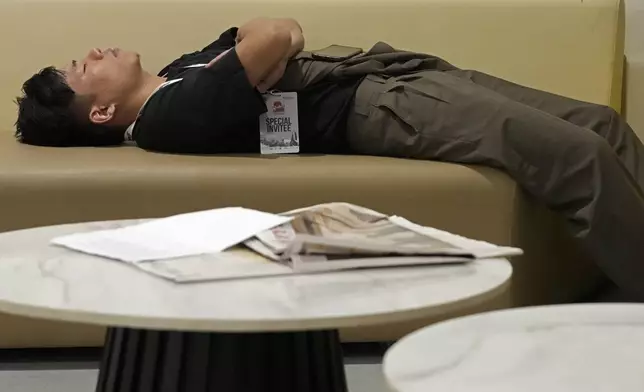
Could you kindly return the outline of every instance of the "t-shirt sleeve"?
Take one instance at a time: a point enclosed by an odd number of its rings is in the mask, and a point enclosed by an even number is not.
[[[227,30],[220,35],[218,39],[214,41],[199,51],[185,54],[171,63],[165,66],[162,70],[158,72],[158,76],[163,76],[167,75],[170,69],[175,66],[179,66],[186,58],[203,57],[208,57],[212,58],[213,54],[217,54],[234,47],[236,44],[236,39],[238,28],[234,27]]]
[[[218,39],[211,43],[207,46],[202,49],[202,52],[214,50],[227,49],[231,47],[235,46],[236,42],[235,42],[237,34],[238,28],[236,27],[232,27],[221,34]]]
[[[140,147],[151,150],[181,153],[218,153],[237,152],[242,142],[256,138],[259,146],[257,129],[249,128],[248,124],[258,124],[258,117],[267,111],[262,95],[250,83],[234,48],[211,67],[190,71],[185,74],[182,81],[162,89],[149,101],[135,130],[134,138]]]
[[[226,113],[218,113],[219,122],[232,123],[245,120],[249,117],[256,118],[267,110],[262,96],[250,82],[237,54],[236,50],[232,49],[220,59],[210,67],[201,69],[191,73],[181,82],[183,86],[189,93],[194,105],[220,111],[219,108],[226,109]]]

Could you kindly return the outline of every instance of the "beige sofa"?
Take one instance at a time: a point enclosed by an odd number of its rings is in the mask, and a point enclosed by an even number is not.
[[[460,313],[473,313],[501,307],[577,300],[594,289],[603,278],[591,262],[581,256],[556,217],[529,198],[504,174],[492,169],[432,162],[345,156],[291,156],[287,157],[233,156],[177,156],[149,153],[131,147],[92,149],[49,149],[18,145],[12,137],[15,108],[11,101],[17,94],[22,81],[45,64],[61,64],[84,53],[89,47],[117,45],[139,49],[146,67],[155,71],[178,55],[205,46],[223,30],[256,15],[293,16],[302,22],[311,49],[335,43],[368,47],[380,39],[400,48],[435,53],[463,68],[474,68],[531,86],[619,108],[622,94],[623,11],[618,0],[398,0],[385,3],[362,0],[166,0],[100,0],[96,1],[52,0],[0,0],[3,64],[0,83],[0,231],[68,222],[154,216],[236,204],[275,212],[332,200],[348,201],[483,240],[522,247],[527,255],[513,260],[515,275],[509,297],[479,304]],[[102,344],[102,328],[65,324],[0,315],[0,347],[74,346]],[[359,327],[343,332],[345,340],[393,339],[414,328],[436,319],[374,328]],[[456,313],[445,313],[441,318],[455,317]]]

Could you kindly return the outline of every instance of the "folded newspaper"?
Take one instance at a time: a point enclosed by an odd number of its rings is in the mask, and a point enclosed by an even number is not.
[[[295,271],[304,272],[403,265],[447,263],[462,263],[476,259],[496,257],[506,257],[521,254],[521,250],[515,248],[501,247],[477,241],[462,243],[461,237],[442,231],[418,225],[398,216],[388,216],[366,208],[346,203],[329,203],[284,213],[283,215],[292,217],[291,221],[259,234],[243,243],[249,248],[274,261],[287,264]]]
[[[388,216],[366,208],[346,203],[327,203],[284,213],[274,219],[268,214],[257,212],[264,221],[263,225],[268,228],[250,235],[225,251],[189,254],[178,257],[172,255],[151,260],[144,257],[129,260],[125,257],[111,256],[104,245],[110,241],[99,242],[90,232],[54,239],[52,243],[85,252],[126,261],[150,273],[178,282],[184,282],[268,276],[365,268],[375,268],[432,264],[465,263],[478,259],[515,256],[523,253],[520,249],[495,245],[466,238],[433,228],[420,226],[398,216]],[[136,238],[120,235],[112,244],[123,244],[124,240]],[[190,220],[199,219],[199,213],[191,213]],[[173,237],[174,244],[178,244],[181,240]],[[214,227],[217,221],[213,220],[211,225],[203,227]],[[155,226],[165,228],[171,226],[167,224]],[[148,241],[154,244],[153,238],[147,237]],[[102,241],[110,237],[103,234]],[[253,211],[244,209],[247,215]],[[158,248],[153,254],[159,255]]]

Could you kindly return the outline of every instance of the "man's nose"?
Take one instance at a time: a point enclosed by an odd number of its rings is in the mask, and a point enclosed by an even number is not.
[[[101,60],[103,57],[103,52],[101,49],[97,48],[94,48],[90,50],[87,56],[88,59],[93,60]]]

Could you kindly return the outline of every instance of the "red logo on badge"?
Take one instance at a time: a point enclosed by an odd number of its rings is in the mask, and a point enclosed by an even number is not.
[[[272,110],[274,114],[283,114],[285,110],[285,108],[282,102],[280,101],[276,101],[272,103]]]

